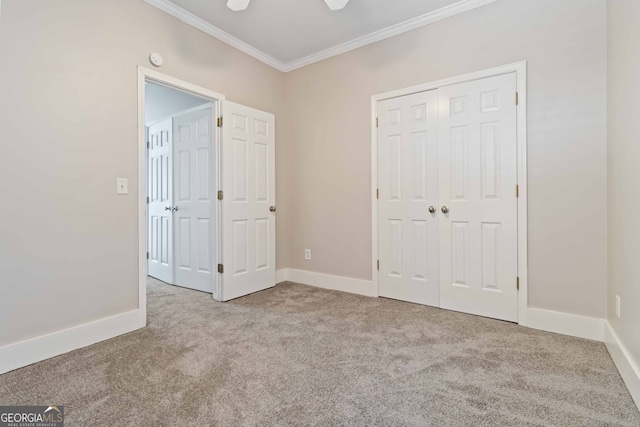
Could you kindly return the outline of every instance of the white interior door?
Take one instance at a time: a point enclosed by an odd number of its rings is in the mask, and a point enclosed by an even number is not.
[[[174,140],[174,204],[173,221],[175,229],[175,285],[212,293],[214,288],[215,251],[214,238],[214,222],[212,205],[215,191],[214,183],[215,147],[212,107],[175,116],[173,120]]]
[[[222,206],[223,258],[222,292],[221,299],[225,301],[275,286],[275,211],[271,211],[271,206],[275,210],[275,117],[271,114],[227,101],[223,105],[224,115],[222,157],[223,195]]]
[[[440,212],[440,247],[441,307],[509,321],[517,321],[517,209],[516,186],[517,182],[516,157],[516,74],[505,75],[439,88],[440,202],[446,213]]]
[[[172,137],[172,119],[167,119],[148,128],[148,227],[148,275],[170,284],[173,284],[173,270],[172,237],[173,230],[171,209],[172,205]]]
[[[439,305],[438,247],[438,218],[435,210],[438,206],[438,96],[435,90],[378,102],[379,127],[378,131],[379,209],[379,296],[435,306]]]

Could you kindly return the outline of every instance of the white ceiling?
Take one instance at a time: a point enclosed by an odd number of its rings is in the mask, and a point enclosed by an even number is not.
[[[343,10],[330,11],[323,0],[253,0],[246,11],[234,12],[226,8],[226,0],[145,0],[149,3],[279,69],[286,71],[365,45],[492,2],[497,0],[351,0]]]

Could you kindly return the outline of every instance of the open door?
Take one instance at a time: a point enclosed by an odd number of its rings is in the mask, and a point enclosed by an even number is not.
[[[224,122],[222,129],[222,192],[221,196],[222,227],[221,276],[221,300],[225,301],[275,286],[276,277],[275,272],[275,121],[274,115],[224,100],[223,109]]]
[[[148,169],[148,219],[148,274],[166,283],[173,284],[173,255],[172,250],[173,228],[172,208],[173,204],[172,174],[173,160],[173,142],[172,119],[169,118],[148,128],[148,158],[149,162]]]
[[[210,293],[214,292],[215,250],[214,242],[215,237],[212,214],[212,203],[215,199],[214,174],[215,157],[213,148],[215,143],[212,108],[209,107],[176,115],[173,119],[174,134],[173,149],[175,162],[173,179],[174,185],[174,196],[173,219],[175,240],[174,257],[175,265],[174,269],[175,285]]]

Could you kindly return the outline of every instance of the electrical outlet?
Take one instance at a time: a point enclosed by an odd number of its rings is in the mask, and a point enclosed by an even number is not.
[[[616,294],[615,301],[615,307],[617,319],[621,317],[621,301],[619,296],[617,295]]]
[[[311,250],[309,249],[305,249],[304,254],[305,260],[311,260]]]

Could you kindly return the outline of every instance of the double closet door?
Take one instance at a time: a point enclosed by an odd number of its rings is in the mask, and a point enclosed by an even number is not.
[[[516,77],[514,73],[443,87],[434,90],[378,102],[378,119],[379,295],[386,297],[510,321],[517,321],[517,226]]]

